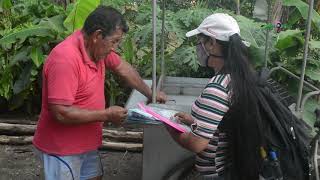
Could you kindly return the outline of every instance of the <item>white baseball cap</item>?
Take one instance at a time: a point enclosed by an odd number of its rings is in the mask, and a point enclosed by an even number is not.
[[[229,37],[235,34],[239,34],[240,36],[240,29],[238,25],[238,24],[234,18],[227,14],[221,13],[215,13],[205,18],[198,28],[195,29],[186,33],[186,36],[189,37],[202,33],[203,34],[214,38],[223,41],[229,41]]]

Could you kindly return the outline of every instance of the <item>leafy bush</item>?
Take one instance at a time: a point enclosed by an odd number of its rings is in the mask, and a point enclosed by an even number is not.
[[[26,107],[29,112],[33,110],[37,112],[41,106],[37,106],[39,108],[31,107],[35,104],[39,104],[39,98],[33,98],[39,96],[41,83],[40,79],[42,66],[46,56],[55,45],[65,37],[64,30],[63,21],[65,18],[65,13],[64,9],[47,1],[26,1],[18,0],[13,4],[2,8],[0,23],[0,47],[0,96],[5,98],[9,103],[9,109],[13,110],[19,107],[27,101]]]
[[[144,78],[151,78],[152,70],[152,8],[149,0],[77,0],[75,4],[69,4],[66,10],[59,6],[53,4],[47,0],[40,1],[32,0],[25,1],[19,0],[12,1],[8,0],[0,0],[0,46],[0,100],[9,102],[9,109],[15,109],[23,106],[30,110],[38,111],[36,107],[40,108],[41,70],[43,62],[52,48],[74,30],[81,28],[85,18],[98,4],[112,5],[124,13],[130,28],[129,33],[125,36],[119,50],[123,58],[134,66]],[[294,11],[288,22],[288,26],[280,33],[271,30],[269,41],[265,40],[267,29],[265,23],[259,22],[247,17],[234,15],[234,9],[235,5],[230,2],[226,7],[230,10],[218,8],[224,0],[212,4],[213,1],[208,1],[210,6],[204,1],[170,1],[166,3],[164,37],[165,41],[164,50],[165,69],[167,75],[176,76],[211,77],[212,71],[198,66],[195,50],[196,38],[185,38],[186,32],[197,27],[205,17],[215,12],[225,12],[235,17],[239,24],[242,38],[250,43],[250,54],[256,68],[263,67],[265,56],[265,47],[268,43],[270,55],[268,55],[269,66],[274,66],[280,62],[285,67],[296,74],[300,74],[304,39],[303,35],[305,27],[300,24],[305,21],[307,4],[301,1],[291,0],[284,1],[284,6],[290,6]],[[319,28],[313,28],[306,74],[306,79],[319,86],[320,78]],[[128,89],[119,86],[117,77],[107,74],[110,81],[106,83],[106,93],[109,97],[109,104],[124,104],[119,102],[124,100],[128,95]],[[161,60],[161,23],[162,13],[160,3],[158,3],[157,12],[157,74],[160,74]],[[297,92],[296,82],[281,75],[277,75],[276,78],[288,85],[288,89],[293,89]],[[242,9],[246,9],[245,14],[252,15],[252,2],[244,4]],[[313,19],[313,26],[316,27],[320,23],[319,16],[315,11]]]

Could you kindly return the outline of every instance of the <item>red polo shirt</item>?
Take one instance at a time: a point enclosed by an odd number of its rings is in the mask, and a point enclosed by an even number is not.
[[[121,59],[115,52],[111,52],[105,59],[95,63],[90,59],[84,47],[84,43],[83,36],[81,31],[76,31],[62,42],[55,47],[49,55],[44,65],[43,70],[42,99],[42,107],[40,117],[34,137],[33,144],[39,149],[49,154],[66,155],[78,154],[98,149],[102,142],[102,123],[98,122],[78,125],[66,125],[58,122],[48,110],[48,104],[72,105],[79,108],[91,110],[100,110],[105,108],[104,84],[105,78],[105,69],[115,69],[121,63]]]

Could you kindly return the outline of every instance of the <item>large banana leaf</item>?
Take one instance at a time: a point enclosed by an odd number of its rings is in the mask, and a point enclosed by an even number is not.
[[[304,40],[302,35],[302,31],[298,30],[286,30],[288,31],[284,31],[280,32],[275,46],[279,51],[284,53],[287,55],[292,56],[290,57],[297,55],[297,52],[298,54],[300,48],[303,46]]]
[[[43,37],[50,36],[51,34],[51,29],[50,27],[38,26],[31,26],[33,27],[25,28],[24,28],[15,32],[4,35],[5,36],[0,39],[0,45],[5,49],[10,49],[12,44],[17,42],[18,40],[21,44],[22,43],[29,37],[34,36]]]
[[[25,46],[18,50],[10,61],[9,65],[10,67],[15,65],[19,62],[21,61],[25,62],[30,59],[28,56],[30,52],[31,47]]]
[[[265,36],[262,28],[258,25],[254,21],[243,16],[237,16],[235,17],[238,22],[240,28],[241,36],[244,40],[248,41],[252,46],[259,47],[261,44],[262,46],[261,41],[265,41],[264,38]],[[259,39],[256,38],[256,36],[259,36]],[[259,40],[260,42],[260,43],[258,42]]]
[[[56,32],[61,33],[65,31],[66,29],[63,24],[65,17],[64,15],[57,15],[55,16],[54,16],[50,18],[45,18],[40,21],[39,25],[43,26],[44,27],[48,27],[55,31]]]
[[[28,63],[24,68],[17,81],[15,81],[13,88],[13,90],[14,94],[18,94],[27,88],[31,82],[30,77],[31,77],[32,65],[31,63]]]
[[[100,4],[100,0],[77,0],[74,6],[73,5],[73,9],[68,16],[64,22],[65,28],[66,26],[68,30],[73,32],[74,31],[83,27],[85,20],[90,13]]]
[[[11,8],[12,6],[11,0],[0,0],[0,12],[3,11],[4,8],[6,10]]]
[[[314,112],[316,108],[320,108],[320,106],[319,102],[318,102],[314,99],[310,98],[306,103],[303,110],[303,117],[304,121],[310,125],[312,128],[314,124],[316,119],[315,114]]]
[[[33,47],[31,51],[31,52],[30,56],[33,62],[36,66],[38,68],[43,64],[44,60],[44,56],[42,51],[41,48],[37,47]]]
[[[263,64],[265,57],[265,47],[266,43],[269,43],[268,44],[269,50],[273,50],[275,40],[275,36],[273,32],[270,32],[270,37],[268,42],[267,42],[266,41],[265,36],[266,38],[266,29],[262,26],[266,24],[256,22],[243,16],[237,16],[235,17],[238,22],[240,28],[241,34],[241,36],[243,39],[251,44],[249,49],[251,58],[253,64],[254,62],[255,66],[259,66]]]
[[[283,5],[286,6],[292,6],[296,7],[299,11],[301,15],[304,19],[307,19],[308,17],[309,5],[306,3],[300,0],[283,0]],[[319,31],[320,23],[320,15],[314,10],[312,10],[312,20],[315,25],[318,29]]]
[[[308,67],[310,68],[306,68],[306,75],[313,80],[320,82],[320,68],[312,68]]]
[[[310,49],[320,49],[320,41],[311,40],[309,43],[310,47]]]

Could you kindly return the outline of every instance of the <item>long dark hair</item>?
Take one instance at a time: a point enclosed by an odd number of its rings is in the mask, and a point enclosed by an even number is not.
[[[229,42],[216,40],[223,48],[223,54],[225,58],[224,63],[223,72],[230,75],[231,79],[230,85],[231,95],[230,107],[219,126],[219,129],[227,134],[229,146],[228,152],[232,161],[230,169],[231,179],[244,180],[255,180],[259,179],[259,173],[261,165],[261,159],[259,153],[259,149],[264,143],[263,136],[261,133],[261,127],[259,127],[258,122],[260,117],[259,113],[257,96],[256,96],[258,89],[256,82],[256,77],[255,72],[249,61],[248,47],[243,43],[241,37],[237,34],[235,34],[230,37]]]

